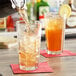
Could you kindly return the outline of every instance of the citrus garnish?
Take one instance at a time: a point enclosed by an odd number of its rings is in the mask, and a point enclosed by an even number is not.
[[[65,15],[66,18],[70,17],[71,13],[71,9],[69,5],[68,4],[64,4],[60,7],[59,12],[60,16],[64,17]]]

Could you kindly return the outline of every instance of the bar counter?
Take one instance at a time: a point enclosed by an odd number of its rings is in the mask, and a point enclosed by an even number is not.
[[[13,47],[15,48],[5,49],[0,49],[0,74],[2,74],[2,76],[76,76],[76,56],[72,56],[60,57],[56,57],[46,58],[40,55],[40,62],[48,62],[48,63],[50,66],[54,71],[53,73],[41,73],[27,74],[13,74],[12,70],[10,66],[10,64],[18,64],[18,52],[17,47]],[[64,48],[65,50],[69,50],[76,53],[76,38],[72,38],[74,39],[66,39],[64,43]],[[46,48],[45,44],[46,45],[45,41],[42,41],[41,44],[41,50],[43,49],[47,49]]]

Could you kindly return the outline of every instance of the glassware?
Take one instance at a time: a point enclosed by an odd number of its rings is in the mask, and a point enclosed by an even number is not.
[[[38,16],[36,18],[37,20],[44,19],[44,16],[47,15],[45,14],[49,12],[49,5],[47,1],[43,0],[35,0],[37,1],[35,5],[36,16]]]
[[[31,22],[30,25],[30,29],[27,33],[26,29],[27,30],[25,23],[26,22],[20,21],[17,22],[18,28],[18,34],[19,48],[19,61],[20,69],[25,70],[36,70],[34,69],[38,68],[39,58],[40,42],[41,36],[41,27],[39,22],[37,21]]]
[[[60,54],[62,52],[63,48],[64,32],[64,23],[65,23],[63,18],[58,15],[55,14],[51,15],[49,14],[46,18],[46,23],[45,32],[46,36],[47,50],[48,48],[47,53],[50,54]]]
[[[6,18],[0,18],[0,31],[5,31],[6,27]]]
[[[76,0],[71,0],[71,4],[72,10],[75,10],[76,12]]]
[[[64,4],[64,0],[49,0],[50,12],[55,13],[59,13],[59,9],[62,4]]]

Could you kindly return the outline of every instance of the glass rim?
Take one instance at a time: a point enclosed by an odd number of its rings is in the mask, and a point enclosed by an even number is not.
[[[54,18],[58,17],[63,18],[63,17],[59,15],[59,13],[48,12],[45,16],[45,18]]]
[[[32,30],[33,29],[37,28],[41,28],[41,26],[40,21],[35,20],[35,22],[34,23],[30,23],[30,25],[28,25],[23,21],[25,20],[18,20],[20,21],[16,21],[17,29],[21,28],[19,27],[23,28],[23,26],[25,30],[28,29]]]

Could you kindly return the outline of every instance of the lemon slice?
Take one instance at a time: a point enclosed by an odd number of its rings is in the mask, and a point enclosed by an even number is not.
[[[68,4],[64,4],[60,7],[59,12],[60,16],[64,17],[65,15],[66,18],[70,17],[71,13],[71,9],[69,5]]]

